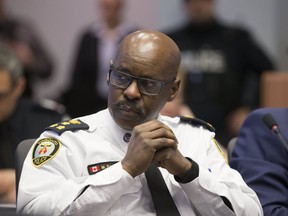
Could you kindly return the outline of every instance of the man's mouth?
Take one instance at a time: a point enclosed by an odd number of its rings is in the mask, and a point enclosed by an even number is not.
[[[144,116],[145,115],[145,111],[142,109],[138,107],[135,107],[135,105],[132,106],[127,104],[122,103],[118,103],[120,104],[117,104],[117,107],[118,109],[127,113],[135,113],[141,116]]]

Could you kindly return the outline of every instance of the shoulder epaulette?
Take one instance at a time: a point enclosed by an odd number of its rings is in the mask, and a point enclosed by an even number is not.
[[[72,119],[73,120],[69,120],[54,124],[46,128],[45,130],[48,130],[56,132],[59,135],[61,135],[63,132],[68,131],[87,130],[89,129],[89,125],[85,123],[80,120]]]
[[[203,120],[197,118],[191,117],[180,116],[180,122],[188,123],[194,126],[202,126],[212,132],[215,132],[216,130],[212,125],[208,123]]]

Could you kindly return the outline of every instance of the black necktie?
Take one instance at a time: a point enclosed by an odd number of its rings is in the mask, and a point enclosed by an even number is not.
[[[153,164],[151,164],[149,168],[146,170],[145,174],[150,191],[156,212],[157,216],[180,216],[180,214],[173,200],[161,173],[157,167]]]

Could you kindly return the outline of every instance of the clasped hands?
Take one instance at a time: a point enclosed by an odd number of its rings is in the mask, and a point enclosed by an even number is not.
[[[121,162],[123,169],[127,171],[133,178],[141,174],[147,170],[151,163],[153,163],[160,167],[165,168],[168,172],[172,174],[180,177],[184,177],[188,172],[191,168],[191,162],[186,159],[181,153],[178,149],[178,142],[172,130],[168,126],[161,122],[157,120],[152,120],[142,124],[135,127],[132,133],[127,151],[125,156]]]

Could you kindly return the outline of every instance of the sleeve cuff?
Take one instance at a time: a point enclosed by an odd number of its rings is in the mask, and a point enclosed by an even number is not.
[[[177,177],[179,176],[174,176],[174,179],[179,183],[187,183],[192,181],[199,176],[199,167],[197,163],[190,158],[188,157],[185,158],[190,161],[192,165],[191,168],[185,177],[183,178]]]

